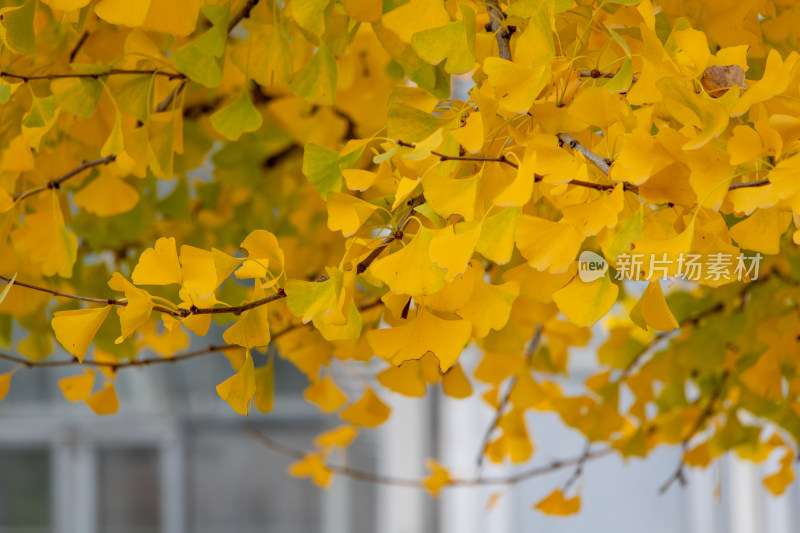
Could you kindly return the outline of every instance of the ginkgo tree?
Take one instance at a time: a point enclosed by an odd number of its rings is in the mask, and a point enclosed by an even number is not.
[[[299,460],[289,470],[325,487],[336,474],[381,482],[392,479],[338,465],[329,453],[391,417],[385,390],[418,398],[438,389],[455,399],[479,395],[496,414],[486,433],[481,461],[527,463],[536,451],[525,417],[532,410],[552,412],[587,438],[586,453],[504,478],[460,477],[443,466],[448,457],[431,458],[429,477],[415,481],[434,494],[449,486],[515,483],[558,468],[574,468],[575,475],[534,506],[549,514],[570,514],[581,508],[576,479],[586,461],[605,454],[642,458],[661,445],[680,446],[682,459],[664,485],[683,480],[685,467],[704,467],[728,451],[755,462],[781,453],[780,469],[763,481],[777,495],[791,482],[800,428],[800,253],[800,187],[800,24],[794,2],[741,0],[486,0],[9,0],[0,7],[0,222],[0,337],[9,371],[0,376],[0,398],[6,395],[17,371],[72,364],[76,373],[58,383],[65,397],[106,415],[119,409],[114,377],[125,368],[223,355],[233,368],[217,385],[218,395],[241,415],[273,408],[273,346],[309,378],[304,398],[343,422],[300,452],[257,438]],[[382,365],[376,380],[357,397],[347,397],[330,370],[334,360]],[[573,347],[597,345],[597,369],[579,394],[561,387]],[[222,326],[224,344],[186,352],[191,338],[207,336],[213,322]],[[458,360],[468,345],[483,354],[474,371],[465,372]],[[452,90],[456,78],[472,86],[464,101]],[[73,359],[48,359],[57,342]]]

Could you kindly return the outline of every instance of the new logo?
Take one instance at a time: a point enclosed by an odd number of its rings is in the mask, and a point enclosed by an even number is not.
[[[590,282],[602,278],[607,272],[609,267],[607,262],[603,257],[591,251],[584,251],[579,255],[578,266],[578,274],[581,280],[585,282]]]

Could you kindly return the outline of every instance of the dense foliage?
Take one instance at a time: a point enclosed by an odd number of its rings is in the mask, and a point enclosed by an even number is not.
[[[1,355],[16,366],[0,376],[0,399],[24,367],[75,365],[75,376],[59,382],[65,396],[105,415],[118,410],[114,370],[222,352],[233,365],[216,390],[236,413],[273,409],[273,360],[263,355],[270,343],[310,379],[304,398],[345,421],[290,470],[325,486],[333,473],[353,474],[329,462],[329,450],[350,443],[360,427],[377,427],[391,415],[382,389],[419,397],[439,387],[455,399],[478,394],[498,413],[483,447],[488,461],[526,463],[535,451],[524,417],[529,410],[553,411],[587,438],[586,453],[553,469],[608,453],[642,457],[660,445],[681,445],[684,457],[670,480],[682,481],[684,465],[705,466],[728,450],[757,461],[782,453],[782,468],[764,481],[777,494],[793,479],[792,462],[800,435],[799,232],[787,232],[800,210],[800,10],[786,0],[512,0],[506,3],[444,0],[141,0],[12,0],[0,9],[0,272],[6,283],[0,306],[0,340],[15,350]],[[567,394],[559,383],[570,367],[570,348],[596,343],[598,369],[580,395]],[[329,371],[335,358],[355,372],[375,356],[384,362],[376,383],[349,399]],[[572,478],[536,506],[547,513],[568,514],[580,508]],[[433,460],[427,489],[504,480],[458,478]],[[190,336],[206,336],[213,319],[224,325],[225,344],[187,353]],[[458,357],[472,343],[483,355],[474,372],[464,372]],[[56,341],[76,359],[48,360]],[[465,102],[455,97],[454,85],[472,87]]]

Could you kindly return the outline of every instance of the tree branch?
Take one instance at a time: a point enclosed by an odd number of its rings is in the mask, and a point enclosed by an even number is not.
[[[17,193],[13,198],[15,202],[20,201],[26,198],[50,189],[59,189],[61,184],[87,170],[97,166],[107,165],[116,160],[116,155],[112,154],[102,158],[90,161],[85,161],[80,165],[61,176],[46,183],[40,186]]]
[[[155,69],[111,69],[107,71],[96,73],[68,73],[56,74],[26,75],[14,73],[8,71],[0,70],[0,78],[12,78],[20,80],[24,83],[32,81],[62,79],[63,78],[91,78],[96,79],[103,77],[118,75],[152,75],[165,77],[170,80],[177,79],[188,79],[185,74],[178,72],[171,72]]]
[[[228,33],[230,33],[244,18],[248,18],[252,10],[258,2],[260,0],[247,0],[245,4],[242,8],[234,17],[230,19],[228,27]]]
[[[588,460],[602,457],[610,454],[613,450],[609,448],[586,454],[573,458],[553,461],[545,465],[527,470],[517,474],[503,477],[483,478],[479,477],[469,478],[453,478],[442,486],[447,487],[458,487],[500,485],[513,485],[535,477],[544,475]],[[402,478],[378,474],[346,466],[326,464],[325,467],[333,473],[360,480],[377,484],[423,488],[422,479]],[[312,453],[280,443],[263,434],[250,423],[246,423],[245,427],[264,446],[285,456],[300,460]]]
[[[507,391],[498,405],[493,419],[485,432],[476,462],[476,467],[479,477],[482,468],[486,450],[490,442],[491,436],[494,431],[498,426],[504,412],[510,400],[510,398],[519,377],[515,374],[511,379]],[[533,336],[525,352],[525,371],[526,371],[541,342],[542,324],[537,325]]]
[[[610,165],[610,161],[596,154],[571,136],[565,133],[560,133],[557,136],[561,141],[569,146],[572,150],[580,152],[585,158],[591,162],[607,176],[609,175]]]
[[[498,0],[487,0],[486,6],[490,17],[490,26],[492,31],[495,35],[498,46],[498,54],[500,58],[510,61],[512,60],[510,48],[510,34],[504,24],[506,16],[499,6]]]

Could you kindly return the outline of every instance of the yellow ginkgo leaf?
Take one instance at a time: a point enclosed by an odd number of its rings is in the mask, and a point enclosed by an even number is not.
[[[333,476],[331,471],[325,464],[321,456],[317,454],[308,454],[303,459],[292,464],[288,468],[288,473],[295,477],[310,477],[314,483],[318,486],[325,488],[329,486]]]
[[[201,2],[200,0],[152,0],[147,16],[141,27],[142,30],[159,32],[181,37],[189,36],[196,28]]]
[[[254,363],[248,349],[244,363],[236,373],[218,385],[217,384],[216,390],[219,396],[229,404],[234,411],[242,415],[248,415],[250,403],[256,393],[256,385]]]
[[[415,237],[404,248],[374,262],[370,267],[370,273],[383,282],[396,294],[419,295],[434,294],[443,288],[445,280],[446,271],[436,266],[430,259],[430,248],[432,240],[437,234],[432,230],[421,227]]]
[[[212,258],[216,272],[216,285],[217,287],[223,283],[242,263],[244,259],[231,256],[215,248],[212,248]]]
[[[545,63],[533,66],[525,66],[497,57],[487,57],[484,61],[484,71],[488,76],[488,81],[500,96],[500,106],[508,111],[523,113],[528,111],[541,91],[546,86],[550,79],[551,67],[550,63]]]
[[[412,36],[416,33],[448,24],[451,20],[445,8],[443,0],[413,0],[383,15],[382,20],[382,25],[395,33],[404,43],[411,43]]]
[[[432,239],[430,246],[430,258],[438,267],[446,270],[447,274],[445,278],[446,283],[452,282],[455,277],[461,275],[467,268],[481,233],[481,221],[475,221],[448,226],[438,231],[436,237]]]
[[[16,370],[11,371],[0,375],[0,401],[2,401],[7,395],[9,391],[10,387],[10,381],[12,376]]]
[[[53,197],[52,210],[33,213],[22,217],[24,226],[11,231],[11,240],[16,251],[35,265],[39,267],[42,274],[46,276],[58,275],[65,278],[72,278],[72,270],[77,257],[78,241],[76,236],[66,228],[57,195],[57,191],[53,190]]]
[[[458,141],[461,146],[470,154],[475,154],[481,151],[484,143],[484,127],[482,115],[480,111],[475,111],[466,116],[462,127],[454,129],[449,132],[452,137]]]
[[[461,365],[457,363],[451,367],[448,371],[443,374],[442,379],[442,389],[445,395],[452,398],[462,399],[470,397],[473,390],[469,380],[463,371]]]
[[[579,512],[581,505],[580,495],[577,495],[567,500],[560,489],[556,489],[544,499],[537,503],[534,507],[546,514],[558,516],[568,516]]]
[[[148,12],[150,8],[151,0],[144,0],[133,2],[126,0],[103,0],[95,6],[95,12],[98,17],[111,24],[122,25],[132,27],[138,27],[142,25],[146,19]]]
[[[341,172],[345,180],[346,185],[349,190],[356,191],[364,191],[368,189],[378,180],[379,174],[374,172],[360,169],[342,169]]]
[[[648,326],[660,331],[671,331],[679,327],[678,323],[667,305],[659,280],[651,280],[642,296],[630,313],[631,320],[640,327],[646,330]]]
[[[387,420],[391,412],[391,408],[381,401],[371,388],[367,388],[361,398],[356,402],[349,406],[340,413],[341,418],[357,426],[376,427]]]
[[[571,224],[554,222],[542,218],[526,215],[520,215],[517,219],[516,240],[518,248],[530,266],[540,271],[548,271],[552,273],[560,273],[565,272],[576,256],[584,239],[583,235]]]
[[[255,260],[267,259],[271,268],[282,269],[284,264],[284,254],[278,243],[278,241],[274,234],[265,230],[253,230],[239,246],[246,251],[249,258]]]
[[[330,376],[327,376],[312,384],[304,391],[304,398],[308,401],[317,405],[322,412],[327,413],[335,411],[347,401],[347,397],[335,383]]]
[[[571,224],[587,237],[596,235],[605,228],[612,228],[617,225],[618,215],[623,210],[624,194],[622,184],[618,184],[611,193],[605,193],[599,198],[588,203],[564,206],[563,211],[564,216],[562,222]]]
[[[431,496],[437,497],[441,489],[452,481],[452,479],[447,469],[443,467],[436,461],[432,459],[428,459],[426,462],[426,466],[431,472],[429,476],[423,480],[422,485],[427,489]]]
[[[86,400],[91,396],[95,378],[94,372],[90,369],[84,369],[85,374],[60,379],[57,383],[65,398],[71,402],[82,401]]]
[[[776,209],[758,209],[755,213],[730,228],[730,235],[741,248],[760,252],[771,255],[778,254],[780,250],[780,241],[783,234],[788,228],[791,222],[791,212],[781,212]]]
[[[332,231],[341,231],[344,236],[348,237],[356,233],[367,220],[377,209],[377,207],[365,201],[350,195],[337,192],[330,192],[327,197],[328,223],[328,228]]]
[[[180,284],[182,280],[181,267],[178,258],[175,239],[171,237],[167,238],[162,237],[157,240],[153,248],[148,248],[142,253],[138,262],[131,275],[132,282],[138,285],[166,285],[175,283]]]
[[[84,357],[95,336],[111,310],[111,305],[100,308],[71,310],[55,312],[51,323],[57,339],[67,351],[82,362]]]
[[[483,269],[480,265],[476,265],[475,286],[472,297],[467,304],[456,312],[461,317],[470,322],[472,326],[472,335],[476,338],[482,338],[488,335],[490,329],[498,331],[508,322],[513,304],[519,294],[519,283],[512,281],[499,285],[492,285],[483,281]]]
[[[271,338],[268,319],[268,312],[266,306],[262,305],[242,312],[239,319],[223,333],[223,339],[228,343],[248,348],[261,347],[268,345]],[[256,283],[256,287],[253,294],[253,299],[257,300],[264,297],[264,292],[260,283]]]
[[[399,365],[405,361],[419,359],[429,351],[437,357],[442,372],[447,371],[458,359],[462,350],[469,340],[471,331],[470,323],[465,320],[444,320],[429,312],[423,311],[414,319],[403,325],[387,329],[377,329],[367,332],[367,340],[375,354],[395,365]]]
[[[499,206],[515,206],[519,207],[523,206],[529,202],[531,198],[536,177],[535,178],[534,170],[536,166],[536,153],[533,149],[533,145],[528,145],[514,179],[501,193],[494,198],[494,203]]]
[[[619,287],[610,281],[609,277],[605,276],[590,282],[584,282],[577,275],[570,283],[553,294],[553,300],[564,315],[574,324],[581,326],[591,326],[606,314],[615,303],[619,292]]]
[[[319,282],[309,282],[297,280],[288,280],[285,287],[287,298],[287,305],[294,315],[300,318],[305,324],[319,313],[328,314],[335,312],[339,307],[341,291],[343,287],[344,273],[336,269],[328,268],[327,272],[329,279]]]
[[[314,445],[321,447],[331,447],[336,446],[344,448],[348,446],[357,436],[359,431],[356,427],[348,425],[343,425],[323,433],[317,436],[314,441]]]
[[[476,21],[475,12],[464,4],[460,4],[462,19],[443,26],[417,32],[411,38],[411,46],[421,59],[432,64],[439,64],[443,62],[445,71],[450,74],[460,74],[472,70],[475,64],[475,41]]]
[[[487,217],[483,220],[480,237],[476,245],[476,251],[488,259],[500,265],[508,263],[513,253],[516,236],[517,218],[521,209],[512,207],[504,209],[498,213]]]
[[[85,402],[97,415],[108,415],[116,413],[119,408],[119,403],[115,388],[112,382],[107,382],[103,389],[94,394],[85,400]]]
[[[452,215],[460,215],[466,222],[474,219],[475,204],[481,181],[481,174],[466,178],[455,179],[438,175],[434,173],[428,173],[422,179],[427,204],[439,215],[446,218]]]
[[[73,196],[75,204],[86,211],[102,217],[115,215],[129,211],[135,207],[139,200],[140,196],[137,190],[123,180],[104,172]]]
[[[134,331],[148,320],[154,306],[152,298],[148,292],[135,286],[117,272],[112,277],[108,284],[114,290],[124,290],[127,302],[126,306],[117,308],[117,311],[120,318],[121,330],[121,336],[116,339],[115,343],[120,344],[123,340],[131,335]]]
[[[218,285],[218,276],[217,265],[212,252],[191,246],[184,245],[181,246],[179,259],[182,284],[185,289],[194,295],[200,296],[204,296],[212,294]]]
[[[386,388],[394,392],[411,397],[421,397],[425,395],[426,389],[425,383],[422,377],[421,365],[419,361],[415,360],[404,361],[400,366],[391,366],[377,374],[376,379]]]
[[[763,483],[768,490],[775,496],[779,496],[783,494],[788,486],[794,481],[795,477],[793,466],[794,453],[790,450],[785,453],[780,462],[781,468],[776,472],[764,478]]]

